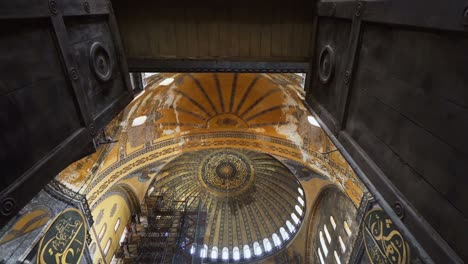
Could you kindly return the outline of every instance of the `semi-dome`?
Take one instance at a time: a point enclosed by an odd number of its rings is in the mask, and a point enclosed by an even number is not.
[[[301,223],[304,212],[304,194],[301,185],[294,175],[279,161],[270,155],[254,151],[230,148],[224,149],[207,149],[185,153],[174,159],[166,165],[150,188],[154,187],[152,196],[160,195],[180,201],[187,201],[188,207],[196,207],[200,205],[202,209],[206,214],[206,228],[204,232],[204,242],[196,252],[193,248],[191,254],[199,254],[208,261],[216,261],[223,260],[238,261],[251,260],[267,256],[286,245],[295,235]]]

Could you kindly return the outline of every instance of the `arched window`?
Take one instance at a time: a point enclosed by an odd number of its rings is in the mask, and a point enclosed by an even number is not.
[[[320,127],[320,125],[317,121],[313,116],[309,115],[307,118],[309,123],[314,126],[319,127]]]
[[[295,210],[299,213],[297,214],[302,215],[303,211],[298,205],[295,205]]]
[[[244,245],[243,250],[243,255],[244,259],[249,259],[251,257],[251,253],[250,249],[248,245]]]
[[[333,217],[334,216],[330,216],[330,221],[332,225],[334,230],[336,230],[336,223]]]
[[[299,219],[294,212],[293,214],[292,212],[291,217],[295,224],[298,224],[299,223]]]
[[[103,252],[104,254],[105,257],[109,251],[111,244],[112,242],[110,237],[106,244]]]
[[[279,247],[281,244],[282,243],[279,237],[276,233],[273,233],[272,238],[273,242],[276,247]]]
[[[102,239],[105,233],[107,226],[107,225],[105,222],[101,229],[99,233],[98,238],[99,240],[103,240]]]
[[[301,196],[303,196],[303,192],[301,188],[298,188],[298,192],[299,192]]]
[[[215,245],[212,249],[211,254],[211,256],[210,256],[212,260],[216,260],[218,257],[218,249]]]
[[[238,247],[234,247],[233,250],[233,259],[236,261],[240,260],[240,251]]]
[[[348,221],[344,221],[344,228],[346,232],[349,237],[352,235],[352,231],[351,231],[349,226],[347,222]]]
[[[190,250],[190,254],[193,255],[195,253],[196,249],[193,243]]]
[[[256,256],[260,256],[262,254],[262,250],[259,243],[258,242],[254,242],[253,246],[254,250],[254,253]]]
[[[303,207],[305,203],[303,199],[299,196],[298,199],[298,201]]]
[[[120,218],[118,218],[114,227],[114,230],[116,233],[120,225]]]
[[[346,251],[346,247],[343,241],[341,236],[338,237],[338,238],[342,251],[342,253],[345,253]]]
[[[201,258],[205,258],[207,257],[208,245],[207,247],[206,243],[200,251],[200,256]]]
[[[331,244],[331,237],[328,231],[328,229],[325,223],[324,226],[324,231],[329,244]]]
[[[135,118],[134,118],[132,123],[132,127],[140,126],[141,125],[146,122],[147,118],[147,116],[140,116]]]
[[[323,264],[325,264],[322,254],[319,248],[317,250],[320,260],[320,263]]]
[[[285,222],[287,223],[286,224],[290,232],[290,233],[294,233],[295,232],[295,228],[289,220]]]
[[[263,241],[264,248],[266,252],[268,252],[272,250],[272,246],[268,238],[265,238]]]
[[[153,191],[154,191],[155,187],[152,186],[148,191],[147,196],[150,196]]]
[[[283,239],[283,241],[285,241],[289,239],[289,235],[285,229],[286,228],[282,227],[280,229],[280,233]]]
[[[336,251],[334,251],[334,254],[335,260],[337,264],[341,264],[340,258],[339,257]]]
[[[224,260],[228,260],[229,258],[229,251],[227,247],[224,247],[222,251],[222,259]]]
[[[173,78],[167,78],[163,80],[159,85],[164,86],[166,86],[172,83],[174,80]]]
[[[320,231],[319,236],[320,241],[322,248],[323,252],[324,252],[326,258],[328,255],[328,249],[325,243],[325,242],[322,231]]]

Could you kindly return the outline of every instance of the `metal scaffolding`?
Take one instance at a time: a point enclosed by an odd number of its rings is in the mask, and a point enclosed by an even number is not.
[[[165,263],[170,263],[174,264],[185,263],[202,263],[199,254],[195,254],[197,245],[203,245],[206,226],[206,211],[203,210],[201,202],[195,205],[188,204],[187,201],[174,200],[171,194],[166,192],[164,195],[157,195],[146,197],[142,206],[142,215],[146,216],[147,224],[143,230],[132,235],[127,247],[128,255],[124,259],[124,263]]]

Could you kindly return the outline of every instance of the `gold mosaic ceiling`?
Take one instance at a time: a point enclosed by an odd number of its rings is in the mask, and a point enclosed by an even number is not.
[[[295,103],[278,85],[264,75],[258,74],[244,74],[241,79],[238,74],[210,74],[206,75],[194,74],[187,74],[179,77],[174,83],[176,87],[167,91],[171,93],[163,93],[164,97],[161,102],[164,106],[156,123],[157,126],[207,128],[255,128],[276,125],[283,125],[289,123],[288,115],[296,112]]]
[[[294,74],[275,74],[193,73],[191,74],[157,74],[147,79],[148,83],[146,90],[135,99],[106,129],[109,135],[119,142],[102,146],[98,152],[83,159],[70,166],[56,178],[71,190],[86,194],[92,209],[101,199],[102,195],[109,191],[112,186],[120,181],[125,181],[135,188],[138,197],[142,198],[147,185],[133,182],[128,176],[155,161],[167,160],[184,152],[207,148],[235,147],[263,152],[302,163],[309,168],[323,175],[334,177],[357,192],[350,196],[357,199],[360,197],[353,172],[337,152],[326,155],[320,154],[335,149],[319,128],[309,124],[307,118],[310,114],[301,101],[304,91],[300,86],[300,78]],[[144,122],[135,125],[135,121],[142,118]],[[163,84],[168,78],[173,79],[171,83]]]
[[[302,221],[305,209],[304,192],[297,178],[280,162],[271,156],[260,152],[238,149],[226,148],[224,149],[209,149],[185,153],[172,160],[161,171],[155,182],[150,188],[154,187],[152,196],[170,197],[177,201],[187,201],[189,207],[195,208],[201,203],[202,211],[206,212],[207,223],[204,242],[206,250],[203,254],[211,257],[213,251],[220,251],[226,248],[232,259],[234,251],[240,250],[239,255],[246,259],[243,249],[247,246],[252,252],[251,259],[267,256],[285,246],[295,235]]]
[[[71,165],[58,176],[57,180],[71,190],[86,195],[92,214],[97,217],[101,205],[110,199],[117,186],[126,186],[126,191],[134,193],[131,203],[136,205],[143,202],[151,185],[159,186],[152,195],[166,192],[173,193],[194,203],[202,196],[211,221],[205,235],[206,247],[205,254],[210,257],[216,246],[220,257],[224,248],[234,260],[237,247],[244,260],[244,246],[248,246],[252,260],[256,258],[255,247],[265,253],[270,242],[272,252],[292,240],[293,232],[303,220],[297,209],[305,199],[298,189],[298,181],[278,160],[284,162],[304,183],[304,193],[309,194],[307,184],[315,185],[315,181],[308,181],[316,175],[341,185],[357,205],[362,194],[361,186],[353,172],[320,128],[309,123],[307,118],[310,114],[302,102],[304,91],[300,85],[300,78],[293,74],[210,73],[176,74],[156,74],[147,79],[148,85],[105,130],[117,142],[101,146],[97,152]],[[184,175],[175,173],[175,169],[196,172]],[[249,232],[241,232],[242,224],[249,228]],[[293,212],[298,219],[297,224],[292,217]],[[251,218],[257,211],[261,212],[255,218]],[[236,226],[229,232],[229,226]],[[273,242],[273,234],[278,238]],[[262,163],[269,164],[266,168]]]

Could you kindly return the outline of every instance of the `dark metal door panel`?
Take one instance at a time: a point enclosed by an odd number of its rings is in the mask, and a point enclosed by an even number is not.
[[[337,86],[334,93],[325,94],[319,78],[321,70],[320,51],[324,49],[324,36],[317,32],[313,64],[318,73],[311,77],[307,100],[318,114],[325,129],[354,167],[361,178],[380,200],[381,205],[392,217],[424,261],[434,261],[438,263],[459,262],[468,258],[465,248],[468,244],[468,237],[463,230],[468,223],[468,195],[464,189],[468,184],[466,173],[468,166],[468,139],[468,93],[466,89],[468,82],[468,27],[464,26],[467,21],[466,4],[461,1],[452,1],[441,6],[434,1],[411,3],[404,1],[352,2],[318,3],[318,26],[322,21],[352,19],[351,31],[343,59],[335,62],[335,68],[339,69],[339,64],[346,65],[334,75]],[[419,9],[414,7],[419,3]]]
[[[312,71],[311,85],[314,87],[314,98],[321,102],[321,108],[316,110],[324,114],[324,120],[335,132],[338,122],[335,117],[340,115],[338,106],[341,92],[342,92],[340,83],[339,83],[337,74],[344,71],[345,63],[344,63],[351,26],[351,20],[347,19],[330,19],[326,17],[317,21],[317,39],[315,47],[315,53],[317,57],[317,64],[313,65],[313,69],[323,67],[321,71]],[[322,63],[318,63],[321,59]]]
[[[68,84],[61,66],[60,58],[56,53],[53,33],[49,29],[45,20],[39,22],[21,23],[21,28],[11,23],[4,23],[1,32],[2,39],[0,43],[1,57],[1,62],[10,62],[0,64],[1,93],[0,102],[1,109],[0,114],[2,129],[1,145],[2,175],[0,183],[0,189],[4,190],[16,179],[7,175],[22,175],[41,158],[41,153],[48,153],[57,145],[71,135],[82,126],[73,95],[73,89]],[[34,145],[37,152],[31,152],[28,148]],[[56,114],[62,111],[68,115]]]
[[[98,78],[83,78],[79,80],[80,86],[84,88],[89,109],[93,119],[95,119],[105,111],[107,107],[119,98],[123,94],[125,94],[126,89],[123,76],[120,70],[115,64],[116,53],[113,43],[111,32],[107,21],[107,17],[103,16],[93,17],[80,16],[78,17],[69,17],[65,18],[65,23],[67,30],[69,41],[72,47],[73,57],[77,64],[79,70],[79,74],[85,76],[94,76],[95,74],[92,67],[87,66],[93,63],[92,58],[91,49],[95,43],[102,45],[102,52],[107,51],[111,56],[109,61],[109,65],[113,65],[109,80],[104,81]]]
[[[133,96],[128,80],[126,67],[114,18],[108,2],[103,0],[87,1],[4,1],[0,3],[0,122],[1,126],[0,145],[0,227],[26,203],[61,170],[70,163],[95,150],[94,139],[96,133],[130,102]]]
[[[355,68],[354,78],[344,130],[352,141],[364,150],[425,219],[455,249],[462,253],[464,247],[468,242],[468,237],[452,227],[468,225],[468,193],[460,186],[468,186],[468,177],[465,177],[468,166],[466,153],[468,129],[468,113],[466,101],[467,97],[462,88],[468,83],[468,77],[463,68],[468,64],[468,38],[461,38],[447,34],[445,39],[434,33],[416,33],[410,30],[383,28],[375,25],[365,26],[361,33],[362,41],[359,57],[359,67]],[[391,48],[385,48],[391,42]],[[431,197],[430,203],[425,197]]]

